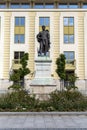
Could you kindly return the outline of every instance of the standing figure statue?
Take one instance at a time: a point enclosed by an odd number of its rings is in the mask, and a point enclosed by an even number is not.
[[[37,39],[40,44],[39,51],[38,52],[38,56],[44,56],[42,55],[46,56],[48,54],[50,47],[50,35],[48,30],[45,30],[45,26],[43,24],[42,29],[42,31],[38,33],[40,34],[37,34]]]

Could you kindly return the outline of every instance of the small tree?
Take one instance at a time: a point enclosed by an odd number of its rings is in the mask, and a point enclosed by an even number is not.
[[[61,80],[62,85],[61,83],[60,85],[61,89],[63,89],[64,85],[64,81],[66,76],[65,71],[65,59],[66,59],[64,54],[60,54],[59,57],[58,59],[57,57],[56,63],[57,67],[56,72],[60,78]]]
[[[27,68],[28,54],[29,53],[25,53],[23,57],[21,58],[20,63],[22,67],[17,70],[16,69],[16,73],[14,70],[11,76],[10,74],[10,80],[14,81],[13,82],[13,85],[8,88],[19,89],[20,89],[22,85],[24,88],[24,78],[27,74],[31,73],[30,72],[29,68]]]
[[[73,89],[73,90],[78,89],[75,85],[75,83],[78,78],[74,73],[73,75],[69,75],[68,77],[69,85],[66,86],[67,91],[69,91]]]
[[[20,62],[22,66],[23,67],[19,68],[20,78],[23,82],[23,88],[24,86],[24,78],[28,73],[29,75],[30,71],[28,67],[27,69],[27,61],[29,60],[28,55],[28,53],[25,53],[23,57],[22,57]]]

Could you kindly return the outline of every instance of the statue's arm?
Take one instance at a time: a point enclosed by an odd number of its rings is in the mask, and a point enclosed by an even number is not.
[[[48,31],[47,36],[47,37],[50,41],[50,35]]]
[[[36,37],[37,37],[37,41],[40,42],[41,42],[41,33],[39,32]]]
[[[38,33],[36,37],[38,40],[39,35]]]
[[[50,35],[48,31],[48,40],[50,44]]]

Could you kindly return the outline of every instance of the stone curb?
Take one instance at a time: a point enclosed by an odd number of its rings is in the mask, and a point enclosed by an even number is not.
[[[6,129],[2,128],[0,130],[87,130],[87,128],[4,128]]]
[[[2,128],[0,130],[87,130],[87,128],[4,128],[6,129]]]
[[[87,112],[0,112],[0,116],[10,116],[21,115],[22,116],[29,115],[27,116],[31,115],[35,115],[33,116],[38,115],[54,115],[57,116],[55,115],[59,116],[57,115],[61,116],[65,116],[63,115],[68,116],[73,116],[71,115],[78,116],[83,115],[87,116]]]

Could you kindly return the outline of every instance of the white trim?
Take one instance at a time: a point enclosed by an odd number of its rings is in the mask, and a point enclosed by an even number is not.
[[[14,58],[14,51],[23,51],[28,53],[29,51],[29,19],[27,11],[26,13],[24,12],[16,12],[18,13],[14,12],[12,13],[11,22],[11,28],[10,33],[11,31],[10,39],[11,43],[10,41],[10,68],[8,69],[11,69],[12,65],[12,61]],[[14,20],[15,22],[15,17],[25,17],[25,43],[23,44],[15,44],[14,41],[14,29],[15,25],[14,22],[15,24]]]
[[[0,43],[0,79],[3,79],[3,73],[4,59],[4,29],[3,31],[4,25],[4,13],[0,12],[1,22],[1,30]]]
[[[66,9],[58,9],[60,8],[54,9],[19,9],[21,8],[17,9],[12,9],[8,8],[10,9],[0,9],[0,12],[8,12],[6,11],[11,12],[87,12],[87,9],[77,8],[79,9],[68,9],[70,8]]]
[[[65,51],[74,51],[75,53],[76,67],[75,73],[77,74],[78,77],[78,13],[74,12],[68,12],[66,15],[66,11],[64,14],[64,12],[62,13],[61,11],[60,22],[60,53],[63,53]],[[74,17],[74,44],[64,44],[63,37],[64,33],[63,32],[63,17]]]

